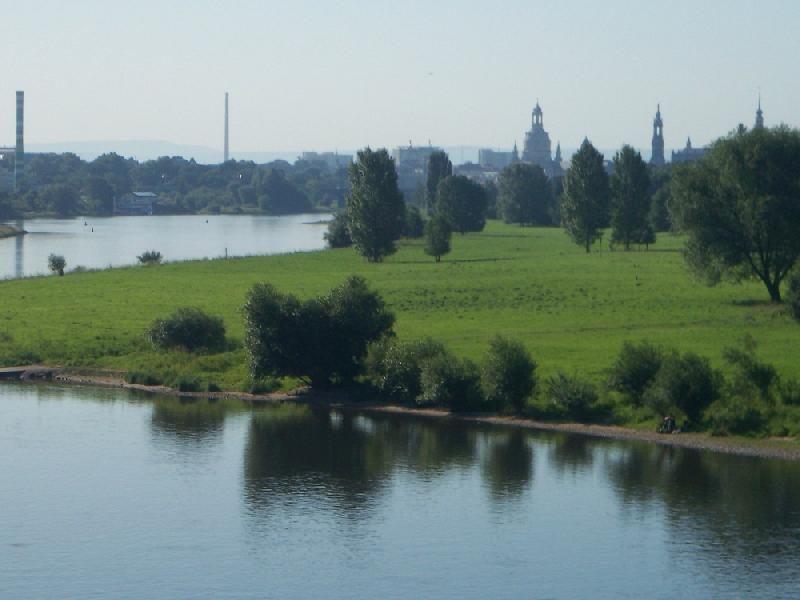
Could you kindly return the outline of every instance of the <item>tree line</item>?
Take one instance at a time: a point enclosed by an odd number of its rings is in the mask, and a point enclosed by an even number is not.
[[[91,161],[85,161],[71,153],[59,154],[31,154],[26,162],[22,188],[17,194],[0,194],[0,218],[6,219],[33,214],[52,214],[63,217],[79,214],[107,215],[112,213],[115,199],[132,191],[150,191],[158,194],[160,210],[171,213],[217,213],[262,212],[269,214],[281,214],[305,212],[318,208],[328,209],[342,206],[350,185],[346,168],[331,170],[321,163],[298,160],[294,165],[281,160],[262,165],[249,161],[232,160],[218,165],[208,165],[178,157],[165,157],[141,162],[112,153],[102,155]]]

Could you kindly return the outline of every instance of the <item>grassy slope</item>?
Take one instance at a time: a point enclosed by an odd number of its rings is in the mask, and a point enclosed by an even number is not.
[[[247,289],[256,281],[266,281],[305,297],[323,292],[353,273],[363,274],[397,314],[397,334],[406,339],[427,335],[446,341],[456,353],[479,360],[494,332],[522,339],[537,359],[543,375],[559,369],[578,372],[599,382],[624,340],[646,339],[707,355],[719,365],[722,349],[737,342],[748,332],[759,342],[760,357],[776,365],[782,374],[800,376],[798,328],[781,308],[766,304],[766,291],[756,283],[708,288],[689,277],[679,252],[683,240],[665,234],[650,251],[602,251],[586,254],[557,229],[525,229],[492,222],[483,233],[454,237],[453,252],[437,265],[422,252],[422,242],[403,242],[400,251],[382,264],[368,264],[350,249],[280,256],[191,262],[0,282],[0,363],[9,364],[33,359],[70,365],[149,369],[174,372],[192,371],[227,388],[242,388],[247,380],[243,350],[197,357],[181,353],[153,353],[141,335],[151,321],[182,305],[195,305],[224,317],[231,338],[241,340],[243,332],[239,309]]]

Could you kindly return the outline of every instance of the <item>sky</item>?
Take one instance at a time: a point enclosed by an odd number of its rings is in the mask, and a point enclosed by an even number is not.
[[[230,92],[230,135],[232,156],[239,152],[326,150],[415,145],[510,147],[516,140],[521,148],[537,98],[554,146],[577,147],[586,135],[599,148],[619,148],[624,142],[649,151],[655,105],[661,103],[666,148],[682,147],[690,134],[695,146],[708,143],[744,122],[751,126],[760,89],[767,124],[800,125],[800,0],[613,1],[460,0],[350,1],[139,0],[135,2],[0,0],[0,55],[4,60],[0,84],[0,145],[14,144],[14,90],[26,92],[26,144],[100,140],[167,140],[175,143],[223,148],[223,93]]]

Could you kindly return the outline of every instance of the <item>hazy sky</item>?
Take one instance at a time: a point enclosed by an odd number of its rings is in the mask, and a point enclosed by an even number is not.
[[[800,124],[800,0],[722,1],[448,1],[205,1],[139,0],[135,2],[0,0],[0,55],[4,60],[0,85],[0,145],[14,143],[14,90],[25,89],[27,143],[92,140],[155,139],[222,148],[223,92],[231,93],[231,151],[316,150],[420,144],[508,146],[522,144],[537,97],[543,106],[545,128],[566,147],[576,147],[586,134],[600,148],[615,148],[626,142],[648,149],[655,103],[661,102],[667,148],[683,145],[688,134],[699,146],[743,123],[752,124],[759,87],[767,124]]]

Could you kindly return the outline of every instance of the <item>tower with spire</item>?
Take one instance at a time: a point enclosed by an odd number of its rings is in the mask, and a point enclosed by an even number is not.
[[[532,123],[531,130],[526,133],[524,148],[521,161],[538,165],[550,176],[553,168],[553,162],[551,150],[551,142],[548,134],[543,127],[543,112],[537,99],[537,102],[532,112]]]
[[[754,128],[757,129],[764,129],[764,123],[763,112],[761,106],[761,100],[759,92],[758,101],[758,107],[757,107],[755,123]]]
[[[657,104],[657,111],[653,123],[653,129],[650,164],[657,166],[662,166],[665,164],[664,151],[663,124],[660,111],[660,104]]]

